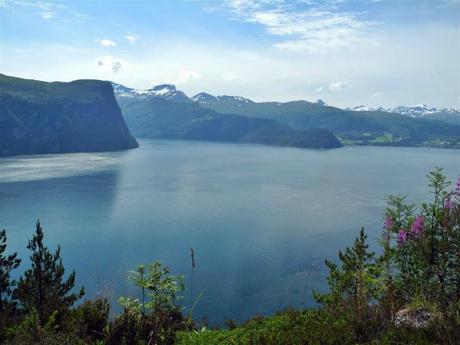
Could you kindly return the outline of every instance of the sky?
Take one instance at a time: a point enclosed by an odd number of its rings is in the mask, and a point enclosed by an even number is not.
[[[0,73],[21,77],[49,81],[69,81],[77,79],[95,79],[110,80],[132,88],[146,89],[162,83],[171,83],[191,96],[202,91],[217,95],[240,95],[257,101],[322,100],[331,105],[345,107],[361,105],[390,107],[421,104],[439,107],[460,106],[460,0],[230,0],[226,1],[132,0],[66,1],[0,0]]]

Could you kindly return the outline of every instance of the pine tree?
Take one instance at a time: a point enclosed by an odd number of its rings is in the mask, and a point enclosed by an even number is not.
[[[36,311],[42,324],[46,323],[52,314],[56,312],[61,315],[67,311],[74,303],[84,295],[83,287],[78,293],[72,293],[75,283],[75,272],[73,271],[65,281],[64,277],[65,271],[61,257],[61,248],[59,246],[53,255],[43,243],[44,234],[39,221],[36,222],[36,231],[31,241],[29,240],[27,248],[32,252],[30,259],[32,267],[25,272],[18,282],[18,286],[14,294],[19,301],[22,308],[29,313]]]
[[[363,227],[352,248],[347,247],[345,252],[339,252],[339,258],[342,263],[340,267],[332,261],[326,260],[326,264],[330,271],[328,279],[328,283],[331,290],[328,294],[322,295],[315,292],[314,297],[318,302],[327,306],[338,307],[347,305],[352,307],[358,312],[367,306],[371,300],[378,298],[380,270],[379,266],[375,259],[375,254],[369,251],[366,242],[366,237]]]
[[[21,260],[17,258],[17,253],[7,255],[6,252],[7,245],[6,244],[7,238],[5,229],[0,232],[0,343],[3,340],[4,330],[14,322],[15,304],[11,299],[13,287],[15,286],[16,282],[10,278],[11,271],[19,266]]]
[[[21,260],[17,258],[17,252],[6,256],[6,244],[7,238],[5,229],[0,232],[0,315],[3,314],[10,304],[10,298],[12,293],[12,289],[16,283],[14,280],[10,280],[10,275],[11,271],[19,266]]]

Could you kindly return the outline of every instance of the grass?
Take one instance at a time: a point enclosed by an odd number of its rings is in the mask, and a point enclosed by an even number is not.
[[[344,321],[336,320],[338,321],[331,320],[323,313],[316,310],[300,311],[288,310],[267,318],[255,317],[248,321],[242,325],[232,329],[222,330],[214,330],[202,329],[201,331],[180,333],[178,337],[178,345],[215,345],[219,344],[226,345],[240,345],[288,344],[336,344],[340,343],[352,334],[347,334],[347,326]]]
[[[186,332],[179,332],[177,345],[333,345],[337,344],[344,345],[367,344],[372,345],[408,344],[426,345],[434,343],[433,330],[429,327],[425,329],[419,329],[391,326],[383,329],[380,323],[372,319],[361,325],[367,334],[367,339],[359,339],[349,320],[339,317],[335,317],[322,310],[317,309],[301,311],[288,310],[266,318],[256,317],[243,324],[232,329],[222,329],[212,330],[204,328],[198,331]]]

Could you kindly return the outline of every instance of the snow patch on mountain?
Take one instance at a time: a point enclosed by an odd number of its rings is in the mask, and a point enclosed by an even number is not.
[[[400,106],[392,108],[374,107],[370,107],[362,105],[357,106],[350,108],[345,108],[346,110],[359,111],[382,111],[386,112],[395,113],[412,117],[424,117],[429,115],[438,114],[445,114],[460,115],[460,110],[455,107],[446,107],[442,108],[430,107],[424,104],[418,104],[414,106]]]
[[[194,101],[201,104],[211,104],[215,103],[219,101],[232,102],[238,103],[240,105],[243,103],[253,103],[253,101],[249,99],[239,96],[230,96],[226,95],[214,96],[210,94],[203,92],[192,97],[190,98]]]
[[[218,101],[217,97],[214,96],[210,94],[203,92],[197,94],[190,98],[194,101],[201,104],[212,104],[217,102]]]
[[[174,85],[168,84],[164,84],[156,86],[150,89],[142,90],[129,88],[119,84],[112,83],[114,93],[117,98],[131,98],[142,99],[142,100],[156,97],[181,102],[192,102],[182,91],[178,91]]]

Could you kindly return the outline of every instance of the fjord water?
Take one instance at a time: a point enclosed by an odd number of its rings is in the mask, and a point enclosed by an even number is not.
[[[222,323],[225,318],[245,319],[254,314],[266,314],[290,306],[300,307],[312,304],[311,289],[324,289],[326,272],[323,262],[325,258],[334,258],[338,250],[351,243],[361,227],[366,227],[372,247],[380,236],[386,195],[393,193],[406,193],[411,201],[429,201],[425,174],[435,166],[443,167],[449,179],[456,179],[460,173],[460,151],[420,148],[350,147],[332,150],[309,150],[258,146],[179,141],[156,141],[142,140],[139,149],[121,152],[10,157],[0,159],[0,227],[8,230],[10,250],[18,251],[22,259],[27,257],[26,243],[33,233],[35,220],[39,217],[44,227],[47,244],[54,249],[59,243],[62,247],[65,268],[76,269],[78,284],[84,284],[89,298],[100,294],[110,297],[115,304],[117,296],[137,293],[126,280],[127,272],[139,264],[160,260],[171,267],[173,274],[186,274],[186,284],[189,289],[191,268],[190,247],[194,248],[196,255],[193,296],[205,291],[194,312],[195,317],[207,316],[212,323]],[[185,307],[190,306],[190,289],[181,304]],[[27,258],[20,267],[27,266]]]

